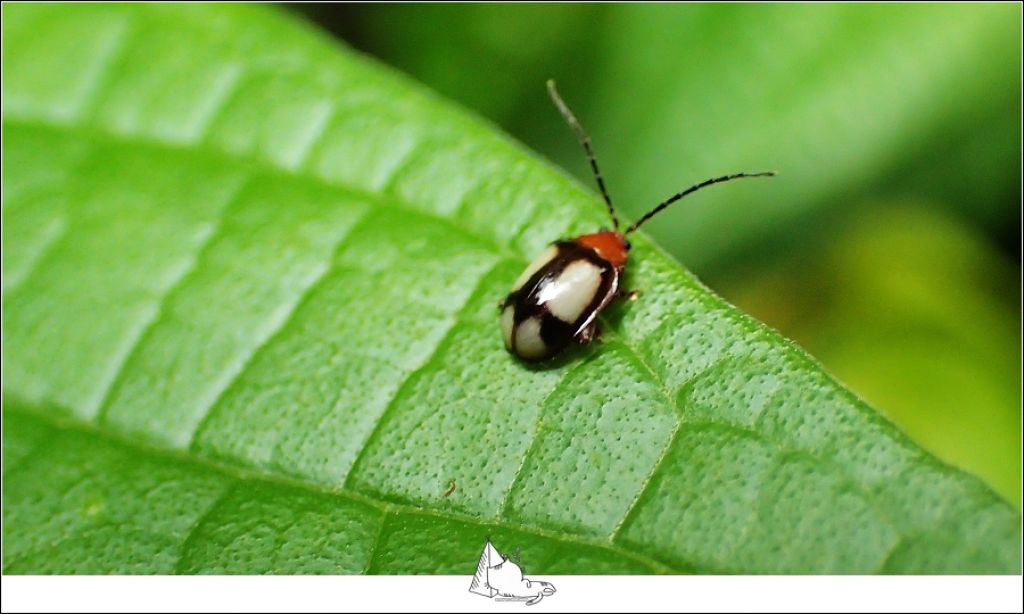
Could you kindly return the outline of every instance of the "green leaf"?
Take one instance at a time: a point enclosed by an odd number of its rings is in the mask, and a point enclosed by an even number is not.
[[[1020,272],[980,234],[959,224],[930,203],[911,201],[886,201],[869,208],[820,246],[814,263],[787,261],[751,269],[720,286],[723,292],[750,308],[751,313],[779,323],[781,329],[823,362],[924,447],[948,462],[978,475],[1019,508],[1021,499],[1021,465],[1006,460],[1021,457],[1021,400],[1019,348],[1010,342],[1020,336],[1019,313],[1011,306]]]
[[[3,200],[4,570],[9,573],[471,573],[486,535],[504,550],[520,544],[529,573],[825,572],[1019,572],[1020,516],[978,480],[935,461],[783,339],[722,302],[642,236],[637,238],[628,282],[645,294],[608,314],[603,341],[546,369],[528,369],[503,351],[495,306],[532,254],[552,239],[599,227],[605,218],[599,200],[491,128],[275,9],[235,5],[3,5]]]

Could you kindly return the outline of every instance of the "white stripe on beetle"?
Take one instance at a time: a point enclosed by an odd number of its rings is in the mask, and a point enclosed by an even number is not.
[[[517,291],[539,270],[555,258],[558,254],[558,248],[554,244],[545,249],[526,269],[513,284],[512,292]]]
[[[602,281],[602,269],[585,259],[578,259],[567,266],[556,280],[544,287],[538,295],[538,303],[546,306],[550,313],[558,319],[570,324],[575,322],[593,301]]]
[[[538,359],[545,356],[549,353],[549,349],[541,337],[541,325],[540,316],[535,316],[527,319],[520,323],[516,330],[516,350],[517,354],[527,359]]]

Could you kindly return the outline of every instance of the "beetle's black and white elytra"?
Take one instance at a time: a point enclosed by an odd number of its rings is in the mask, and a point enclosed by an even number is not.
[[[595,334],[597,314],[614,299],[619,289],[622,267],[616,265],[598,251],[581,242],[577,240],[556,242],[539,255],[514,284],[513,289],[502,305],[501,325],[507,347],[525,360],[541,360],[559,352],[572,340],[586,344]]]
[[[532,262],[514,283],[512,290],[501,304],[500,322],[505,344],[508,350],[525,361],[542,361],[558,355],[572,342],[583,344],[589,343],[597,334],[597,316],[618,297],[636,295],[622,292],[620,284],[631,246],[626,237],[659,212],[685,196],[706,186],[738,178],[772,176],[774,172],[737,173],[707,180],[691,187],[667,199],[652,209],[624,231],[620,231],[618,219],[602,178],[588,138],[582,127],[557,93],[553,81],[548,80],[547,86],[551,98],[578,138],[586,153],[598,186],[608,208],[614,228],[553,243]]]

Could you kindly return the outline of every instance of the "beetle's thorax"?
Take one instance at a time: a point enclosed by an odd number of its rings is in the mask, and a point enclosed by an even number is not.
[[[629,244],[624,235],[618,231],[608,230],[603,230],[598,232],[577,237],[574,242],[595,250],[600,256],[618,269],[624,267],[628,258]]]

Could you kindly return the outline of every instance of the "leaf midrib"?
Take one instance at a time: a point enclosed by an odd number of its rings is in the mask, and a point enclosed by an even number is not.
[[[484,519],[450,510],[443,511],[411,504],[388,501],[345,488],[332,488],[274,472],[262,471],[257,468],[223,462],[204,454],[181,450],[156,447],[100,429],[95,425],[72,419],[57,419],[54,415],[70,415],[70,410],[49,405],[42,406],[22,399],[6,391],[3,396],[4,411],[25,416],[44,423],[55,430],[89,436],[110,445],[130,450],[150,458],[172,460],[179,464],[219,474],[236,481],[221,492],[191,526],[180,544],[183,549],[208,516],[241,482],[258,483],[298,490],[317,495],[340,498],[372,507],[381,513],[381,528],[387,515],[402,514],[457,521],[475,525],[486,525],[518,531],[544,538],[584,546],[600,548],[644,565],[657,573],[670,574],[689,573],[691,569],[680,569],[602,539],[590,539],[573,533],[560,533],[533,526],[514,523],[501,518]],[[5,475],[18,470],[41,448],[45,446],[45,442],[37,445],[11,466],[5,468]],[[366,567],[370,568],[376,549],[369,556]],[[48,548],[57,547],[57,543],[47,544]]]

